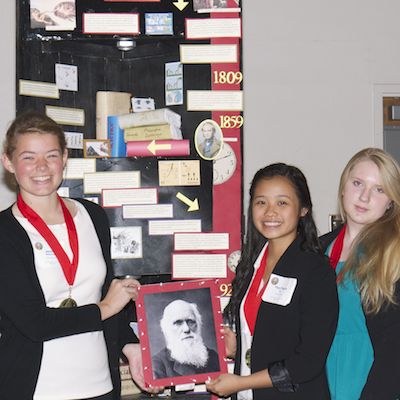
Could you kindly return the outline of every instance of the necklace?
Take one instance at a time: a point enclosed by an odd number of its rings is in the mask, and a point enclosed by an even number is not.
[[[344,225],[340,231],[338,235],[332,248],[331,255],[330,253],[329,260],[332,267],[332,268],[336,270],[337,265],[340,259],[343,247],[345,233],[346,231],[346,225]]]
[[[266,268],[267,257],[268,251],[268,246],[266,248],[259,266],[252,282],[244,303],[244,311],[246,319],[251,335],[253,335],[258,312],[261,302],[262,296],[268,283],[264,283],[260,289],[261,282]]]
[[[35,228],[38,232],[46,241],[57,258],[63,271],[65,278],[69,285],[69,296],[60,303],[60,308],[65,308],[76,307],[77,303],[71,296],[72,289],[76,275],[78,264],[79,253],[77,232],[76,227],[71,214],[61,198],[57,195],[60,204],[62,209],[64,218],[68,233],[69,242],[73,256],[71,262],[58,240],[41,217],[30,207],[24,201],[20,193],[19,192],[17,199],[17,205],[21,213]]]

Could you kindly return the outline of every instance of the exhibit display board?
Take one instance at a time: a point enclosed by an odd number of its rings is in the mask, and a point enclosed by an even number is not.
[[[219,278],[223,295],[229,295],[229,283],[240,254],[242,231],[242,156],[243,102],[241,62],[241,5],[238,0],[144,1],[83,0],[79,1],[21,0],[17,8],[17,113],[29,110],[43,111],[59,123],[66,132],[70,156],[60,194],[72,197],[85,197],[102,205],[108,214],[112,228],[112,254],[116,276],[133,275],[155,281],[180,279]]]

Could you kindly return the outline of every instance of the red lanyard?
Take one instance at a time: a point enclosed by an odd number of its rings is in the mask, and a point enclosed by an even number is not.
[[[266,282],[259,291],[261,281],[264,274],[266,268],[266,264],[268,249],[267,247],[262,258],[260,265],[258,269],[252,282],[244,303],[244,312],[247,323],[252,336],[253,336],[254,332],[255,324],[259,308],[261,303],[261,299],[267,284]]]
[[[25,203],[20,194],[18,194],[17,201],[17,205],[21,213],[36,229],[39,233],[46,241],[56,256],[62,268],[65,277],[69,285],[72,286],[74,282],[77,270],[79,253],[78,248],[78,240],[76,227],[72,217],[69,211],[60,197],[58,195],[58,199],[61,205],[68,233],[69,241],[73,256],[72,262],[71,263],[67,255],[57,239],[40,216],[31,208]]]
[[[346,229],[346,225],[344,225],[342,229],[340,231],[334,243],[331,253],[329,257],[330,265],[331,263],[332,268],[336,270],[337,265],[340,259],[341,254],[342,252],[345,233]]]

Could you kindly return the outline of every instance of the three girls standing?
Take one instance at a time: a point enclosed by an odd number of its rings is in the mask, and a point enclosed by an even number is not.
[[[18,202],[0,214],[0,398],[5,399],[119,399],[118,359],[121,350],[131,358],[136,340],[120,313],[123,307],[137,296],[137,281],[112,281],[109,228],[104,212],[92,203],[58,198],[57,194],[67,157],[64,133],[50,118],[36,114],[26,114],[17,118],[7,131],[3,166],[16,177],[19,188]],[[225,374],[208,383],[209,390],[223,396],[233,393],[240,399],[290,399],[330,399],[324,365],[336,328],[338,308],[335,273],[321,253],[312,214],[312,205],[306,179],[297,168],[283,164],[273,164],[258,171],[251,184],[246,243],[233,285],[233,295],[225,315],[236,332],[225,330],[228,354],[236,357],[235,374]],[[328,358],[327,369],[331,394],[334,400],[372,399],[393,400],[400,394],[398,363],[400,355],[400,265],[400,171],[396,162],[382,150],[366,149],[356,154],[349,162],[342,175],[339,191],[339,202],[346,226],[322,238],[322,242],[338,275],[340,304],[339,326]]]

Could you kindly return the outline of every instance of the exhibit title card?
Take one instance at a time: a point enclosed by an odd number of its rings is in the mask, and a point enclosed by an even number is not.
[[[238,56],[238,49],[236,44],[223,45],[205,44],[197,44],[195,45],[180,45],[180,57],[181,63],[186,64],[194,64],[217,63],[236,63]]]
[[[46,115],[51,118],[59,124],[64,125],[68,125],[85,126],[85,111],[82,109],[72,108],[53,106],[46,105]]]
[[[135,13],[83,13],[83,32],[86,34],[131,34],[135,35],[140,33],[139,26],[139,14]]]
[[[241,18],[202,18],[200,19],[186,19],[186,39],[222,38],[241,38]]]
[[[47,98],[59,99],[59,90],[56,84],[53,83],[34,81],[19,79],[19,95]]]
[[[83,182],[84,188],[84,193],[96,194],[100,194],[103,189],[124,188],[136,188],[140,187],[140,171],[127,171],[111,172],[110,171],[106,172],[85,173]]]
[[[172,235],[177,232],[201,232],[201,219],[187,219],[185,220],[155,220],[149,221],[149,235]]]
[[[243,92],[240,90],[187,90],[187,111],[243,111]]]
[[[156,188],[128,188],[118,189],[112,188],[114,189],[104,189],[102,192],[102,207],[122,207],[125,203],[126,205],[139,204],[156,204],[158,199],[157,190]]]
[[[68,158],[66,166],[64,170],[64,179],[83,179],[85,173],[94,173],[96,170],[96,163],[95,159],[75,158]]]
[[[225,250],[229,249],[229,233],[176,233],[174,236],[174,247],[175,251],[210,250]]]
[[[173,204],[155,204],[153,205],[123,205],[123,218],[126,219],[132,218],[135,219],[160,219],[173,218]]]
[[[227,259],[226,254],[173,254],[172,269],[172,273],[173,279],[186,279],[209,278],[227,278],[227,270],[226,266]]]

